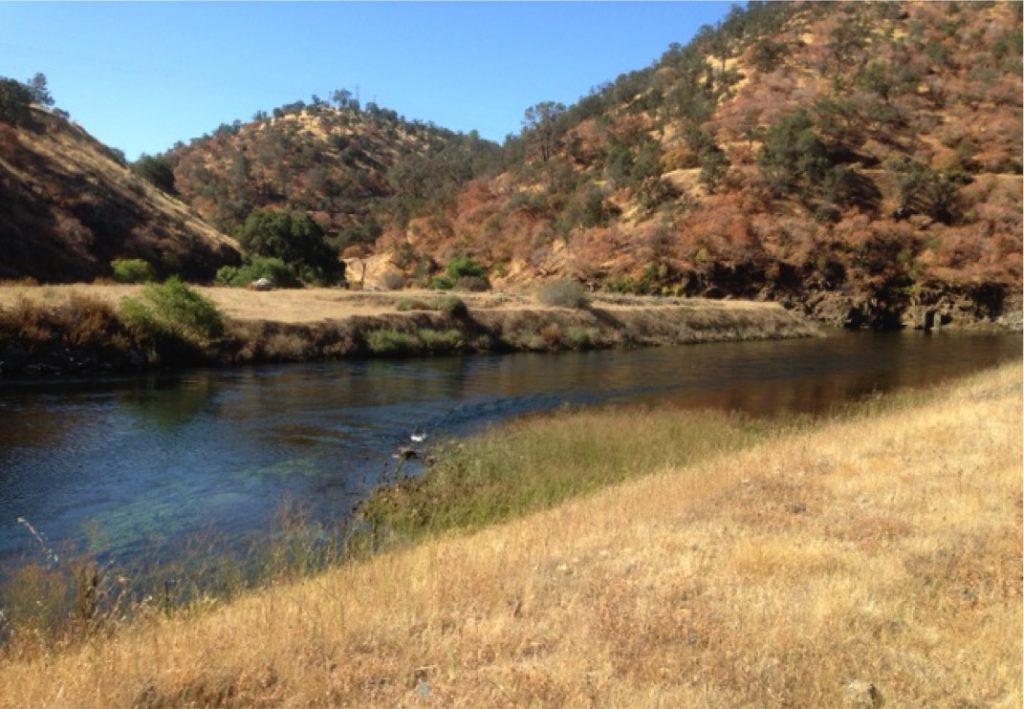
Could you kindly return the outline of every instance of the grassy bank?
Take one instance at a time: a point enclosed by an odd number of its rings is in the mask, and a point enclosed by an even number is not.
[[[553,455],[548,472],[566,468],[553,493],[538,494],[543,508],[576,476],[594,475],[593,492],[472,533],[444,534],[295,583],[272,585],[227,604],[207,603],[172,614],[154,612],[89,643],[20,655],[11,647],[0,664],[2,706],[504,706],[543,705],[680,706],[870,706],[881,697],[888,706],[1019,706],[1021,691],[1021,366],[1012,364],[927,394],[876,400],[852,414],[808,427],[788,426],[758,443],[760,423],[707,418],[708,442],[684,438],[675,454],[655,452],[680,436],[674,416],[626,412],[566,413],[516,424],[506,438],[481,439],[464,449],[490,487],[503,471],[525,487],[546,489],[550,481],[533,471],[534,462]],[[495,517],[534,507],[530,501],[509,503]],[[694,446],[723,455],[674,458]]]
[[[383,539],[413,540],[454,529],[474,529],[552,506],[561,502],[657,470],[688,466],[717,455],[739,451],[765,440],[811,424],[808,419],[793,418],[766,420],[715,411],[682,411],[664,408],[622,410],[606,408],[597,410],[555,411],[510,422],[476,438],[443,447],[436,453],[437,461],[425,474],[377,488],[359,507],[359,516],[373,525]]]
[[[161,332],[152,332],[153,319],[141,318],[123,303],[136,301],[147,292],[136,286],[16,286],[0,287],[0,374],[41,374],[182,365],[289,362],[373,356],[416,356],[491,351],[548,351],[812,336],[818,328],[775,304],[693,299],[644,299],[596,301],[584,308],[548,307],[530,297],[491,293],[441,297],[429,292],[362,293],[323,289],[259,292],[227,288],[195,288],[196,297],[208,302],[221,315],[217,330],[206,330],[195,336],[171,317],[163,319]]]

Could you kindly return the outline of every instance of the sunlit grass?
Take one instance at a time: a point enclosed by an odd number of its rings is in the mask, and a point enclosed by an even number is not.
[[[731,706],[870,706],[880,696],[887,706],[1019,706],[1021,694],[1021,366],[1014,363],[923,394],[876,398],[829,422],[751,421],[719,414],[700,417],[658,410],[562,412],[526,420],[469,443],[436,469],[452,466],[442,499],[448,512],[406,530],[421,541],[305,576],[270,581],[227,602],[200,599],[181,611],[143,613],[84,644],[10,646],[0,664],[0,705],[7,706]],[[490,493],[463,503],[452,500],[471,480]],[[526,492],[503,490],[500,470],[512,471]]]
[[[667,408],[631,408],[549,412],[502,425],[484,435],[445,446],[434,452],[438,462],[421,477],[407,479],[390,486],[379,487],[360,508],[361,516],[384,533],[408,538],[455,528],[475,528],[551,506],[563,500],[667,467],[689,465],[709,457],[740,450],[773,435],[781,435],[799,424],[796,419],[760,420],[737,414],[709,411],[693,412]]]

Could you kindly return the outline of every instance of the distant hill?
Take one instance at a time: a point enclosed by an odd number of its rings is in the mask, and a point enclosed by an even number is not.
[[[61,115],[38,106],[25,106],[16,119],[0,115],[0,278],[32,277],[42,282],[64,282],[90,280],[111,275],[110,261],[117,258],[141,258],[149,262],[160,276],[177,273],[194,280],[210,280],[219,266],[240,261],[236,242],[203,222],[184,203],[162,192],[130,171],[123,158]]]
[[[504,170],[468,183],[448,204],[385,231],[376,249],[399,266],[468,253],[489,267],[492,280],[504,284],[564,274],[610,290],[777,299],[825,319],[889,326],[923,308],[981,317],[997,313],[1021,288],[1021,5],[1012,3],[754,3],[733,10],[718,27],[704,27],[687,46],[674,45],[652,66],[619,77],[569,107],[544,102],[527,111],[521,136],[504,145]]]
[[[346,92],[280,107],[139,161],[131,167],[159,189],[134,177],[112,152],[54,114],[35,107],[31,126],[0,123],[0,200],[13,207],[0,213],[0,277],[30,275],[49,281],[105,276],[110,258],[138,255],[164,271],[208,279],[217,265],[239,259],[229,232],[253,245],[249,226],[297,223],[295,233],[314,233],[320,252],[364,259],[359,279],[423,284],[457,256],[481,263],[491,284],[503,286],[564,275],[611,292],[773,299],[829,322],[891,327],[917,319],[988,319],[1020,306],[1022,275],[1022,5],[1018,3],[749,3],[683,45],[673,45],[653,64],[597,88],[570,107],[544,101],[525,110],[522,133],[501,145],[402,117],[373,103],[362,106]],[[277,242],[260,255],[290,258]],[[212,227],[199,221],[171,195],[181,198]],[[263,244],[282,237],[267,226]]]
[[[409,214],[444,201],[451,192],[498,160],[499,147],[474,135],[459,134],[429,124],[407,121],[395,112],[370,103],[363,107],[345,91],[334,106],[315,98],[311,104],[299,102],[275,109],[271,114],[258,114],[250,123],[225,124],[209,135],[178,145],[160,157],[173,171],[174,189],[206,219],[228,233],[240,226],[255,208],[307,213],[323,228],[330,243],[341,252],[363,253],[376,241],[387,224],[404,223]]]

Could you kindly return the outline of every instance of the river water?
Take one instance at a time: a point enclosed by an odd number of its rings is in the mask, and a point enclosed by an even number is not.
[[[423,429],[431,440],[474,432],[508,417],[570,403],[643,402],[685,407],[712,407],[760,414],[788,411],[820,413],[876,391],[928,385],[1022,355],[1020,335],[913,334],[840,333],[817,339],[715,344],[586,353],[483,355],[429,359],[350,361],[52,381],[0,381],[0,571],[38,555],[39,545],[17,518],[24,517],[54,545],[125,561],[161,553],[198,534],[213,532],[230,544],[257,539],[286,500],[307,509],[314,518],[333,521],[343,517],[376,481],[395,449],[409,444],[411,431]]]

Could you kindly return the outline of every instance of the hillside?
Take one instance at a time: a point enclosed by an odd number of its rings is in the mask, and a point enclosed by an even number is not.
[[[212,134],[176,146],[161,157],[173,171],[173,188],[208,221],[229,233],[241,225],[253,210],[284,210],[309,214],[322,228],[328,241],[339,251],[360,254],[380,236],[384,223],[402,223],[410,211],[421,209],[425,203],[439,201],[497,157],[498,146],[478,138],[475,134],[462,135],[425,123],[407,121],[394,112],[371,103],[363,107],[346,92],[336,92],[335,107],[314,97],[312,104],[298,102],[275,109],[271,114],[258,113],[251,122],[223,125]]]
[[[749,297],[779,300],[825,320],[887,327],[912,318],[965,321],[995,317],[1021,287],[1021,6],[1007,3],[750,4],[746,10],[735,8],[717,28],[704,28],[688,46],[672,46],[651,67],[619,77],[568,108],[546,101],[527,110],[522,136],[505,144],[506,171],[469,182],[448,205],[385,231],[376,249],[408,272],[428,256],[441,261],[467,252],[489,266],[492,281],[502,285],[564,274],[603,288],[625,292]]]
[[[43,282],[67,282],[89,280],[111,276],[110,261],[117,258],[141,258],[149,262],[160,276],[177,273],[194,280],[210,280],[219,266],[240,261],[236,242],[203,222],[184,203],[162,192],[130,171],[120,156],[61,115],[38,106],[25,106],[18,120],[0,116],[0,234],[0,278],[31,277]]]
[[[336,258],[360,259],[348,282],[368,286],[426,285],[457,256],[476,259],[490,285],[507,288],[562,275],[613,293],[773,300],[829,323],[881,327],[1020,322],[1022,282],[1021,5],[1008,3],[752,3],[731,11],[717,27],[704,27],[687,46],[671,45],[655,63],[595,89],[571,107],[544,101],[525,110],[522,132],[502,145],[413,120],[336,90],[329,104],[315,96],[227,126],[131,166],[151,184],[136,179],[110,151],[55,114],[35,107],[30,125],[0,125],[0,199],[15,206],[0,216],[0,277],[33,276],[42,280],[79,280],[108,275],[111,258],[140,255],[166,274],[209,280],[219,264],[239,261],[235,245],[215,230],[236,236],[256,258],[280,258],[304,281],[335,285],[343,274]],[[180,197],[207,225],[194,218],[174,197]],[[239,284],[260,270],[248,264]]]

